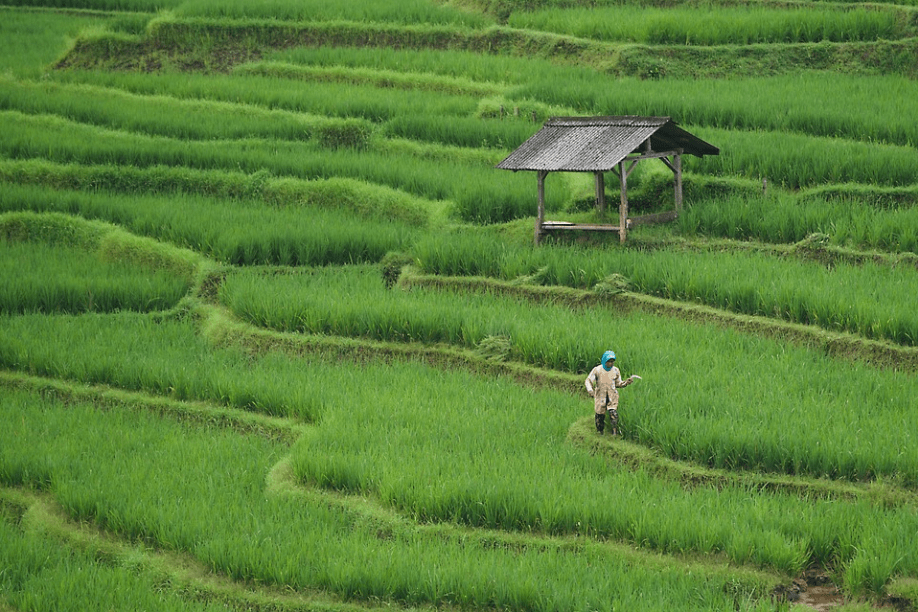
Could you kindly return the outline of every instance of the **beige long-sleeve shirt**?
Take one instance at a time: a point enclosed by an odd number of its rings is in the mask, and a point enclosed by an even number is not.
[[[586,390],[594,397],[594,409],[596,414],[601,414],[612,408],[617,409],[619,398],[617,389],[627,386],[632,382],[631,378],[623,380],[619,369],[614,366],[607,372],[601,365],[597,365],[589,374],[585,381]]]

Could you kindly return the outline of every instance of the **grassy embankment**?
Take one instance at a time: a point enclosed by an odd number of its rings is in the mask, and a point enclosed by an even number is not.
[[[910,87],[911,8],[887,9],[882,35],[840,26],[850,41],[708,46],[573,39],[497,25],[525,18],[497,2],[481,16],[429,6],[366,2],[332,14],[328,8],[185,3],[141,31],[137,15],[115,17],[117,31],[87,34],[41,83],[25,67],[3,83],[3,211],[63,212],[95,219],[215,258],[182,277],[187,294],[172,310],[150,314],[5,315],[5,384],[27,388],[7,402],[17,428],[4,460],[4,483],[40,490],[40,496],[5,490],[13,555],[43,546],[42,529],[90,551],[116,543],[114,580],[168,581],[180,610],[201,602],[251,602],[244,580],[301,591],[307,602],[261,589],[259,606],[359,608],[376,602],[518,609],[597,608],[772,609],[767,590],[813,563],[826,567],[850,595],[906,594],[918,572],[911,547],[914,467],[908,453],[908,406],[915,375],[908,307],[895,293],[914,282],[913,140],[908,123],[874,120],[907,114]],[[489,168],[550,114],[670,113],[726,154],[688,167],[690,206],[678,225],[634,234],[633,248],[530,250],[532,183]],[[102,384],[152,395],[119,408],[208,401],[203,414],[265,413],[308,425],[281,446],[171,419],[81,405],[72,414],[27,390],[42,388],[106,405],[105,392],[80,384]],[[611,443],[591,436],[582,399],[569,394],[612,336],[627,368],[686,383],[627,389],[626,441]],[[335,265],[384,260],[389,282],[404,261],[441,274],[486,274],[512,283],[476,282],[546,302],[418,289],[407,295],[385,290],[373,271],[306,275],[284,268],[247,273],[231,266]],[[590,218],[588,180],[551,177],[551,214]],[[29,579],[64,594],[73,582],[98,580],[65,564],[54,577],[25,562],[7,592],[29,593]],[[635,179],[635,208],[654,208],[666,192],[665,175],[642,170]],[[380,393],[344,386],[355,372],[338,358],[383,357],[370,371]],[[786,101],[799,90],[813,101],[776,114],[763,101]],[[751,26],[730,10],[729,42],[743,43]],[[415,276],[403,285],[468,286],[469,281]],[[848,409],[851,380],[865,382],[863,412]],[[218,295],[243,316],[283,332],[248,326],[213,302]],[[22,282],[13,312],[36,310],[25,297],[41,290]],[[69,519],[22,520],[58,503]],[[47,258],[38,257],[50,287],[64,284]],[[9,242],[3,246],[24,263],[36,249]],[[87,520],[105,532],[88,537],[67,520]],[[741,79],[680,81],[673,74],[710,77],[728,73]],[[851,16],[819,9],[812,17],[842,23]],[[764,277],[727,289],[723,269],[733,277]],[[164,305],[177,304],[162,280],[155,285]],[[178,455],[202,469],[191,473],[167,459]],[[796,74],[802,65],[846,74]],[[839,283],[866,297],[850,305]],[[677,14],[687,29],[705,13]],[[40,448],[21,444],[53,429]],[[866,367],[863,356],[903,369]],[[508,222],[478,232],[465,223]],[[248,471],[235,472],[230,457],[244,457]],[[63,48],[51,27],[46,48]],[[156,555],[130,545],[132,540],[155,546]],[[448,378],[416,359],[451,369]],[[214,580],[204,566],[240,582]],[[220,440],[220,452],[202,452],[210,440]],[[11,605],[29,608],[22,596],[8,595]],[[141,240],[140,250],[170,250]],[[101,268],[84,269],[90,286]],[[192,580],[180,568],[199,563]],[[665,80],[612,79],[621,74]],[[446,237],[452,225],[469,236]],[[39,10],[30,19],[57,19]]]

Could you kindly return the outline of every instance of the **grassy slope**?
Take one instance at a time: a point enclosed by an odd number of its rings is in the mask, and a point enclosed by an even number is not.
[[[462,48],[478,51],[498,48],[513,55],[545,58],[564,63],[590,63],[605,73],[661,77],[685,74],[702,77],[737,76],[798,71],[801,67],[839,70],[852,73],[895,73],[913,76],[914,63],[899,61],[903,54],[913,54],[914,44],[912,40],[842,45],[821,44],[699,49],[629,45],[612,45],[494,27],[472,32],[447,28],[410,29],[399,26],[366,26],[357,24],[273,26],[257,23],[239,28],[224,27],[215,23],[162,19],[155,28],[156,38],[138,40],[126,37],[119,39],[105,36],[84,38],[59,66],[87,65],[97,68],[175,66],[183,68],[226,70],[241,61],[262,57],[275,48],[326,40],[338,45],[403,45],[407,47]],[[600,445],[597,450],[624,454],[627,462],[653,466],[663,459],[642,456],[643,449],[631,449],[625,445],[614,446]],[[598,447],[579,424],[572,435],[583,444]],[[39,56],[30,70],[22,69],[18,74],[31,76],[50,59],[46,55]],[[187,43],[202,31],[208,33],[209,47],[202,48]],[[262,340],[250,339],[249,343],[273,346],[284,342],[266,338]],[[518,374],[523,379],[538,379],[538,374],[525,369]],[[686,478],[719,478],[698,469],[697,474]],[[697,469],[690,466],[679,466],[677,470],[686,474]],[[788,488],[824,485],[788,483]],[[450,363],[450,357],[436,357],[437,363]],[[335,348],[330,349],[347,352],[346,346]],[[725,477],[742,479],[743,475],[729,475]],[[530,231],[524,228],[521,234],[525,238]],[[663,241],[672,239],[663,231]],[[167,567],[174,568],[175,561],[169,561]],[[241,596],[236,590],[231,601]],[[233,593],[235,587],[223,585]]]

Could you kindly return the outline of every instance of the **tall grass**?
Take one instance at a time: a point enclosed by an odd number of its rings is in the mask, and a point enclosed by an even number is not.
[[[830,269],[819,263],[790,259],[781,259],[758,253],[733,253],[728,256],[715,252],[647,251],[610,247],[601,251],[563,247],[545,250],[488,244],[488,239],[480,236],[452,237],[420,240],[413,251],[421,268],[433,274],[493,276],[509,280],[534,275],[537,282],[590,289],[613,274],[625,276],[634,290],[665,298],[696,302],[745,314],[766,316],[911,345],[918,343],[918,316],[910,306],[918,277],[914,269],[869,263],[859,266],[840,264]]]
[[[856,192],[836,198],[815,196],[803,198],[796,195],[779,193],[763,197],[730,197],[715,199],[696,200],[686,207],[678,220],[679,231],[689,236],[702,235],[742,240],[756,240],[773,244],[799,242],[814,233],[824,234],[831,243],[863,249],[902,253],[918,253],[918,207],[906,205],[900,207],[878,208],[869,201],[875,195],[866,191],[859,196]]]
[[[63,14],[50,11],[14,9],[9,7],[20,5],[34,6],[34,2],[4,2],[5,6],[0,9],[0,37],[3,41],[3,53],[0,53],[0,74],[7,74],[22,78],[35,78],[42,74],[48,66],[67,50],[67,40],[86,28],[103,26],[113,22],[112,16],[96,14],[92,15]]]
[[[694,130],[697,136],[720,147],[721,155],[707,156],[700,160],[690,160],[692,172],[754,178],[766,178],[773,183],[793,189],[830,183],[859,183],[886,186],[914,185],[918,169],[918,161],[911,146],[877,144],[868,142],[767,131],[733,131],[711,128]]]
[[[911,447],[912,428],[902,423],[911,420],[909,396],[915,392],[916,377],[892,372],[875,373],[860,365],[837,364],[806,350],[792,351],[769,340],[757,340],[721,330],[639,315],[619,316],[609,307],[571,309],[564,305],[535,305],[527,301],[475,293],[415,289],[408,292],[386,290],[378,272],[370,268],[318,270],[307,274],[266,276],[242,271],[227,278],[220,297],[236,313],[255,324],[279,330],[385,340],[453,344],[472,350],[487,338],[502,337],[509,345],[507,359],[585,375],[611,342],[621,357],[620,367],[658,381],[651,389],[629,388],[624,394],[640,396],[626,402],[638,405],[631,435],[672,455],[716,465],[857,479],[883,474],[918,483],[918,454],[903,450]],[[864,395],[853,405],[843,380],[859,380]],[[851,427],[857,427],[857,439],[848,440]]]
[[[325,180],[302,180],[276,177],[266,171],[247,173],[233,171],[199,170],[184,167],[156,166],[139,168],[134,166],[59,164],[38,159],[24,160],[0,160],[0,177],[11,189],[16,185],[80,191],[109,191],[113,194],[152,195],[188,194],[231,200],[251,200],[251,205],[264,204],[264,218],[277,210],[302,208],[308,211],[314,208],[340,211],[359,219],[380,220],[413,226],[426,226],[436,204],[395,190],[355,180],[336,178]]]
[[[129,610],[144,610],[162,612],[208,612],[223,608],[215,603],[190,601],[175,590],[164,589],[159,577],[151,572],[139,572],[127,559],[121,565],[98,557],[95,552],[68,545],[62,545],[60,540],[51,534],[42,533],[40,529],[25,529],[0,515],[0,563],[4,568],[0,581],[0,592],[4,593],[4,601],[19,610],[58,610],[62,612],[77,612],[94,609]]]
[[[260,107],[264,110],[279,110],[328,117],[365,119],[374,122],[382,122],[406,113],[438,114],[446,117],[467,116],[475,112],[478,100],[475,96],[433,91],[394,89],[364,84],[312,81],[305,88],[300,78],[241,74],[227,75],[203,75],[184,73],[147,74],[74,71],[54,74],[54,80],[64,82],[79,82],[98,86],[123,89],[134,94],[167,96],[181,100],[202,100]]]
[[[125,195],[103,191],[93,193],[76,190],[59,190],[5,184],[0,197],[0,211],[61,212],[121,224],[134,233],[195,250],[210,257],[232,264],[318,265],[380,260],[387,252],[405,249],[418,233],[411,225],[356,218],[351,212],[307,207],[273,207],[252,199],[226,199],[182,194],[150,196]],[[347,184],[337,191],[332,184],[326,186],[331,197],[337,192],[347,195]]]
[[[481,222],[498,222],[532,214],[533,177],[496,172],[492,167],[454,163],[445,173],[443,161],[412,158],[399,160],[386,153],[323,148],[309,143],[297,143],[258,139],[223,141],[185,141],[105,130],[46,116],[32,116],[10,111],[0,112],[0,126],[7,130],[0,146],[0,153],[17,160],[38,157],[57,163],[107,164],[148,167],[156,165],[185,166],[203,170],[235,170],[250,173],[267,170],[271,174],[309,179],[339,177],[361,179],[434,200],[448,199],[454,201],[463,219]],[[555,206],[565,196],[556,189],[550,203]]]
[[[705,7],[675,8],[659,8],[623,5],[614,7],[552,8],[535,11],[515,11],[509,16],[508,26],[547,31],[606,41],[622,41],[655,44],[716,45],[732,44],[743,45],[769,43],[799,43],[827,41],[840,42],[901,38],[911,33],[900,26],[895,12],[856,8],[841,10],[814,5],[795,8],[784,7],[772,8],[748,5],[736,6],[709,5]]]
[[[908,146],[918,143],[918,128],[909,118],[918,112],[918,86],[913,79],[890,75],[873,76],[811,71],[804,73],[775,76],[720,79],[686,79],[644,80],[625,77],[614,82],[594,75],[572,71],[564,76],[558,75],[552,80],[532,80],[507,92],[511,99],[536,98],[546,103],[567,106],[580,113],[604,115],[630,114],[672,116],[679,124],[715,127],[725,129],[782,131]]]
[[[664,608],[764,610],[770,606],[764,598],[767,579],[753,574],[698,568],[687,574],[680,565],[586,541],[568,544],[546,540],[534,546],[524,541],[495,546],[495,540],[447,530],[416,529],[396,521],[389,525],[364,520],[333,505],[306,498],[264,495],[265,477],[281,450],[276,444],[210,428],[190,428],[160,417],[126,411],[104,412],[87,404],[65,405],[19,392],[0,396],[0,409],[14,424],[0,434],[0,478],[5,483],[33,483],[47,477],[48,490],[74,519],[90,521],[124,538],[142,539],[169,550],[186,552],[214,570],[235,579],[298,590],[320,589],[344,601],[410,605],[451,605],[474,608],[496,605],[508,610],[548,610],[583,608],[607,611],[623,606],[643,612]],[[30,563],[0,577],[14,588],[39,569]],[[71,583],[82,575],[66,567],[58,575],[49,567],[45,576]],[[143,598],[143,578],[137,581],[138,592],[121,596]],[[5,541],[16,544],[17,535],[3,527]],[[609,572],[616,576],[614,589],[608,586]],[[23,551],[18,543],[5,554]]]
[[[482,27],[493,22],[488,18],[476,13],[430,3],[423,0],[406,0],[395,4],[386,0],[357,0],[345,3],[328,3],[321,0],[273,0],[256,4],[240,1],[196,0],[182,4],[176,14],[182,17],[259,18],[295,21],[326,21],[389,22],[403,24],[425,24],[448,25],[455,27]]]
[[[321,406],[296,364],[270,357],[254,361],[241,350],[215,349],[199,336],[194,321],[166,319],[125,312],[111,315],[89,314],[78,316],[63,315],[54,317],[31,314],[18,316],[2,315],[0,319],[3,341],[0,345],[0,363],[4,368],[17,369],[31,374],[92,384],[105,384],[167,396],[181,400],[207,400],[223,405],[309,421],[317,417]]]
[[[266,51],[266,59],[287,63],[329,68],[342,67],[355,69],[364,68],[374,72],[393,71],[411,76],[431,74],[489,84],[502,89],[508,85],[538,82],[562,82],[565,76],[579,75],[596,77],[595,71],[585,68],[561,66],[546,59],[482,53],[452,49],[406,48],[368,48],[349,46],[322,46],[308,47],[303,46]],[[89,78],[88,74],[79,78]]]
[[[119,310],[144,312],[172,308],[190,289],[189,279],[174,276],[161,270],[145,271],[129,263],[101,260],[97,255],[83,250],[61,246],[53,247],[39,243],[25,243],[11,242],[0,238],[0,312],[10,313],[35,312],[48,313],[110,312]]]
[[[228,139],[258,137],[288,140],[308,140],[329,141],[337,133],[352,132],[351,140],[358,146],[365,146],[373,127],[368,121],[355,119],[334,119],[279,110],[268,110],[257,106],[198,100],[180,100],[161,95],[143,96],[114,89],[83,85],[72,85],[49,82],[24,82],[2,79],[0,83],[0,108],[31,114],[53,114],[78,122],[145,134],[185,139]]]

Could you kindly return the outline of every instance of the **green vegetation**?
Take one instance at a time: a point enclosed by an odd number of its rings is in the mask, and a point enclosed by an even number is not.
[[[918,454],[912,453],[912,428],[900,424],[911,419],[909,398],[918,393],[913,377],[822,360],[808,352],[787,354],[771,340],[752,339],[705,326],[694,327],[641,314],[625,316],[606,306],[571,309],[568,303],[533,305],[529,300],[460,291],[455,293],[417,288],[407,292],[386,290],[375,268],[323,269],[304,274],[255,275],[249,272],[230,275],[220,290],[222,299],[237,314],[254,325],[283,331],[368,338],[372,340],[451,344],[473,349],[489,338],[507,338],[506,359],[566,372],[587,372],[604,345],[591,331],[614,319],[622,352],[636,355],[626,361],[628,371],[639,372],[650,380],[664,380],[673,372],[685,370],[683,363],[730,363],[729,370],[701,371],[680,385],[650,385],[629,403],[629,419],[624,426],[634,438],[660,449],[667,455],[721,467],[821,475],[856,480],[882,474],[918,485]],[[864,391],[862,400],[852,405],[845,382],[855,380]],[[853,425],[859,433],[854,440],[845,435]],[[709,428],[691,424],[702,415]],[[729,276],[750,277],[746,270]],[[781,392],[774,390],[774,381],[780,381]],[[797,398],[787,407],[787,397]]]
[[[0,209],[50,211],[81,215],[124,225],[132,231],[191,248],[228,263],[241,264],[309,265],[340,264],[380,259],[386,252],[403,247],[416,229],[410,225],[355,218],[353,212],[321,209],[304,214],[304,207],[276,207],[259,200],[244,197],[234,200],[182,194],[126,197],[106,192],[62,191],[38,187],[12,185],[0,197]],[[322,200],[324,195],[344,199],[350,191],[355,200],[366,195],[369,202],[379,201],[389,194],[331,178],[328,183],[292,187],[286,195]]]
[[[747,4],[731,7],[711,4],[704,8],[654,8],[635,6],[596,8],[555,8],[532,12],[513,12],[507,23],[515,27],[562,33],[592,39],[660,44],[706,45],[819,42],[824,40],[836,42],[900,38],[911,33],[897,27],[897,17],[893,12],[853,8],[843,11],[817,6],[771,8]]]
[[[0,12],[0,389],[0,610],[503,610],[685,610],[788,611],[808,578],[838,587],[839,612],[891,605],[916,610],[918,460],[914,398],[918,396],[918,190],[914,3],[621,2],[613,0],[359,0],[343,3],[108,0],[15,1]],[[572,234],[532,246],[537,182],[534,172],[499,172],[493,167],[553,115],[670,115],[681,127],[720,148],[720,155],[683,159],[685,205],[675,223],[634,226],[623,245],[614,234]],[[617,219],[618,178],[605,176],[607,211],[595,210],[593,176],[558,172],[545,182],[548,219],[592,223]],[[597,435],[582,379],[610,347],[624,374],[643,378],[621,392],[619,437]],[[632,216],[673,208],[672,172],[650,161],[627,177]]]
[[[103,261],[82,251],[66,247],[47,247],[39,244],[0,242],[0,274],[5,279],[13,279],[0,288],[0,309],[6,312],[26,311],[42,313],[128,310],[147,311],[174,306],[189,289],[189,283],[163,272],[148,274],[127,263]]]

